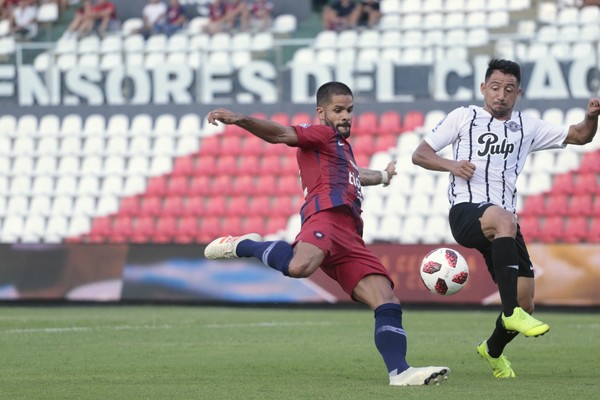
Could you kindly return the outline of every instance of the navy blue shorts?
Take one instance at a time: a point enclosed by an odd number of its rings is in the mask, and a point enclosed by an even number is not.
[[[452,233],[457,243],[464,247],[477,249],[483,256],[490,274],[495,282],[495,275],[491,257],[492,243],[485,236],[481,228],[480,219],[486,209],[494,204],[488,203],[461,203],[453,206],[449,212],[449,222]],[[516,242],[519,255],[519,276],[534,278],[534,272],[533,267],[525,242],[518,225],[517,226]]]

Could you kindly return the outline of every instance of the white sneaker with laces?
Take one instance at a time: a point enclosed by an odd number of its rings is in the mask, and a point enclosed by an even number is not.
[[[208,244],[204,251],[205,257],[208,259],[224,259],[238,258],[236,251],[237,245],[244,240],[249,240],[261,242],[263,241],[262,236],[257,233],[250,233],[248,234],[236,237],[231,236],[221,237],[214,240]]]
[[[451,370],[447,367],[424,367],[416,368],[410,367],[398,375],[390,376],[390,385],[395,386],[407,386],[430,385],[438,385],[446,381]]]

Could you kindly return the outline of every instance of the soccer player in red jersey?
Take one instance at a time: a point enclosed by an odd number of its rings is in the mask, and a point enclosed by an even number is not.
[[[388,184],[395,173],[395,164],[391,161],[383,171],[361,168],[356,165],[349,139],[354,103],[351,88],[340,82],[329,82],[318,88],[316,109],[321,125],[283,126],[273,122],[242,115],[222,108],[215,109],[208,114],[208,122],[234,124],[271,144],[284,144],[297,148],[297,158],[302,184],[305,194],[305,202],[300,211],[302,223],[301,229],[293,244],[282,241],[264,242],[260,234],[252,233],[237,237],[224,237],[213,240],[205,249],[205,256],[210,259],[246,257],[255,257],[268,266],[294,278],[307,278],[319,268],[336,281],[356,301],[364,304],[374,311],[375,323],[375,345],[382,356],[388,370],[390,385],[400,386],[436,384],[445,381],[450,371],[448,367],[410,367],[406,360],[407,339],[402,324],[402,308],[393,291],[392,279],[379,259],[366,247],[362,237],[363,223],[361,217],[362,185]]]

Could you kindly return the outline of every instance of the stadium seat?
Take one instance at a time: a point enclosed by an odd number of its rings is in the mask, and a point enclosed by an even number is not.
[[[569,205],[569,195],[565,194],[558,194],[552,193],[549,195],[547,195],[547,198],[543,212],[543,215],[548,216],[563,216],[568,213]]]
[[[524,206],[520,214],[523,217],[532,217],[530,216],[538,217],[544,214],[544,212],[546,209],[546,204],[545,206],[547,195],[545,194],[532,194],[525,198]]]
[[[168,173],[172,171],[172,165],[173,161],[170,155],[162,155],[158,154],[160,155],[155,155],[151,158],[149,166],[149,175],[154,176]]]
[[[111,176],[115,175],[119,176],[123,175],[126,170],[127,172],[126,163],[126,159],[123,155],[119,155],[118,156],[119,152],[107,152],[107,154],[112,154],[105,158],[104,162],[103,169],[100,173],[105,176]],[[133,167],[131,171],[134,171]]]
[[[158,243],[167,243],[173,241],[178,232],[178,226],[176,217],[165,216],[161,216],[156,222],[154,232],[152,236],[152,240]]]
[[[174,242],[182,244],[186,244],[194,242],[199,233],[199,227],[198,220],[196,216],[188,216],[179,220],[179,225],[177,231],[174,236]]]
[[[125,216],[136,216],[140,213],[140,209],[141,199],[135,195],[131,197],[125,197],[120,200],[119,214]]]
[[[149,196],[164,196],[167,192],[167,183],[166,178],[162,176],[157,177],[149,178],[147,182],[146,194]]]
[[[592,243],[600,243],[600,218],[596,217],[590,219],[589,226],[589,230],[586,239],[587,242]]]
[[[574,193],[575,189],[575,185],[573,175],[574,174],[566,173],[564,174],[557,174],[554,179],[552,186],[552,191],[555,193],[566,194],[570,194]]]
[[[98,215],[109,215],[118,212],[119,208],[119,198],[114,194],[107,191],[105,193],[103,190],[103,194],[98,199],[95,213]]]
[[[298,23],[296,15],[292,14],[281,14],[274,17],[272,28],[272,33],[279,35],[286,35],[296,31]]]
[[[74,201],[72,196],[64,195],[54,196],[52,204],[51,214],[57,216],[61,216],[68,217],[73,212],[74,206]]]
[[[536,216],[521,216],[518,221],[520,228],[521,232],[527,241],[537,242],[539,240],[541,232],[540,218]]]
[[[77,178],[72,175],[64,175],[57,178],[55,190],[55,195],[77,195]]]
[[[192,196],[187,198],[183,205],[183,211],[182,215],[187,216],[193,217],[197,217],[205,214],[205,197],[200,195],[198,196]]]
[[[542,242],[553,243],[561,240],[564,236],[564,218],[561,216],[549,216],[544,219],[540,233],[539,237]]]
[[[84,216],[93,216],[96,212],[96,201],[94,196],[90,195],[80,195],[75,198],[72,210],[73,215]]]
[[[236,175],[235,180],[229,192],[232,195],[252,195],[256,192],[255,181],[255,175],[249,173],[247,174],[243,171],[238,172],[244,175]]]
[[[68,228],[68,224],[67,217],[59,215],[52,215],[48,220],[46,228],[43,239],[44,243],[61,243],[67,235]]]
[[[226,214],[229,216],[241,216],[245,215],[250,207],[250,199],[244,195],[234,196],[230,198],[227,204],[226,209]]]
[[[50,215],[51,211],[51,206],[52,200],[50,196],[46,195],[37,195],[32,197],[30,202],[29,209],[29,215],[40,215],[46,217]]]
[[[206,215],[211,216],[223,216],[227,214],[227,205],[228,199],[226,196],[218,195],[214,195],[207,199],[205,205]],[[220,193],[219,191],[214,193]]]
[[[419,111],[410,111],[404,116],[403,129],[405,131],[412,131],[419,127],[424,126],[425,118],[423,114]]]
[[[198,235],[197,240],[202,243],[208,243],[217,237],[222,233],[221,218],[213,215],[206,217],[200,219],[200,230]]]
[[[146,243],[151,240],[152,236],[155,231],[155,218],[151,216],[140,216],[135,222],[135,226],[132,235],[125,240],[135,243]]]
[[[128,216],[116,216],[113,221],[113,225],[112,229],[107,238],[109,242],[120,243],[125,243],[129,241],[135,234],[141,232],[134,228],[133,223],[133,219]]]
[[[155,217],[160,215],[163,209],[163,203],[161,195],[154,195],[150,197],[142,197],[141,202],[139,209],[139,216],[148,216]]]
[[[570,216],[583,216],[588,217],[593,216],[592,199],[592,194],[579,194],[571,196],[571,199],[569,208],[566,213]]]
[[[189,191],[189,196],[207,195],[212,193],[212,178],[208,175],[198,175],[200,176],[195,176],[191,178],[190,182]]]
[[[126,136],[129,131],[129,117],[124,114],[116,114],[109,117],[107,123],[106,130],[107,136]]]
[[[579,174],[573,187],[573,194],[600,194],[600,187],[598,184],[597,173],[585,173],[583,174]]]
[[[123,194],[129,196],[136,195],[141,193],[146,190],[146,181],[145,177],[137,175],[131,176],[125,176],[125,181],[123,185]]]
[[[563,238],[562,237],[562,241],[569,243],[573,243],[582,242],[586,240],[588,232],[588,217],[571,217],[566,220]]]
[[[195,155],[189,155],[187,156],[179,157],[175,159],[172,172],[173,176],[190,176],[194,174],[195,168],[195,159],[196,161]]]
[[[70,219],[67,234],[68,237],[75,238],[80,236],[84,234],[88,234],[91,228],[91,222],[89,217],[85,216],[75,216]]]
[[[36,174],[33,181],[31,191],[31,195],[36,196],[53,195],[55,186],[53,177],[40,174]]]
[[[0,242],[5,243],[14,243],[19,241],[23,232],[24,228],[24,217],[17,215],[9,215],[4,221],[2,228],[0,239]]]

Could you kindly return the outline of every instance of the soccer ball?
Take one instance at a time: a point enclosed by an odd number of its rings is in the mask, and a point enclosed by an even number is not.
[[[425,256],[420,267],[420,274],[422,281],[428,290],[435,294],[444,295],[451,295],[460,291],[465,285],[468,279],[469,271],[467,262],[461,254],[455,250],[447,248],[437,248]]]

